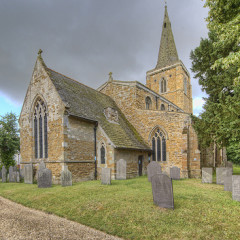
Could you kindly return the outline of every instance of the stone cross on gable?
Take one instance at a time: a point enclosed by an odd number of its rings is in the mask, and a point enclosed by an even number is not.
[[[109,80],[107,81],[113,81],[112,72],[109,72]]]
[[[43,51],[40,49],[39,49],[38,54],[40,57]]]

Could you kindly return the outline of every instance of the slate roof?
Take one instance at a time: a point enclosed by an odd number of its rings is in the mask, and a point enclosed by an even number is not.
[[[141,150],[151,150],[149,146],[145,144],[142,138],[133,126],[130,124],[121,111],[117,106],[113,99],[108,96],[67,77],[48,68],[46,68],[50,78],[64,103],[66,104],[68,113],[73,116],[79,117],[85,119],[98,122],[115,146],[117,148]],[[106,118],[104,114],[104,108],[110,107],[118,111],[119,124],[109,122]]]
[[[175,43],[173,34],[172,32],[171,23],[168,16],[167,6],[165,6],[165,11],[163,25],[162,29],[162,33],[159,51],[158,60],[156,67],[156,69],[158,69],[175,64],[175,63],[179,62],[178,54],[177,51]]]

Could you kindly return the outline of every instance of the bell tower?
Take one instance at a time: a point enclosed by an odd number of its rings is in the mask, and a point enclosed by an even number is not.
[[[165,7],[164,19],[162,27],[162,32],[158,57],[158,60],[155,68],[147,72],[146,77],[146,85],[147,87],[161,95],[175,104],[183,110],[188,113],[192,113],[192,88],[190,80],[190,75],[183,63],[179,59],[170,22],[166,4]]]

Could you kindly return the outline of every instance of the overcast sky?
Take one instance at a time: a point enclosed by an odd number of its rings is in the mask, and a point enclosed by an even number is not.
[[[156,66],[159,48],[164,12],[164,0],[29,0],[0,0],[0,115],[11,111],[19,114],[28,87],[39,48],[43,50],[42,56],[47,66],[52,69],[79,81],[95,89],[108,80],[108,72],[113,72],[113,78],[118,80],[131,81],[136,80],[144,84],[146,80],[146,72]],[[190,51],[199,45],[201,37],[207,37],[207,29],[205,19],[209,10],[203,8],[204,1],[199,0],[167,0],[169,17],[171,22],[179,57],[190,72],[192,84],[194,104],[194,113],[198,114],[201,110],[203,94],[197,80],[193,78],[191,71]]]

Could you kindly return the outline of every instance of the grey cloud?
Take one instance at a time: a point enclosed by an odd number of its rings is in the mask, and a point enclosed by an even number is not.
[[[30,80],[39,47],[43,49],[43,57],[47,66],[92,87],[96,88],[105,82],[108,77],[108,72],[112,71],[114,79],[127,80],[137,80],[145,84],[145,76],[147,71],[155,67],[157,61],[164,10],[164,1],[154,0],[71,0],[43,0],[39,1],[25,0],[1,0],[0,5],[0,28],[1,32],[0,51],[0,91],[15,101],[22,102]],[[204,19],[207,15],[207,9],[202,9],[203,1],[175,0],[168,0],[168,10],[179,55],[190,72],[191,63],[189,59],[190,50],[195,48],[199,43],[201,37],[205,37],[207,32]],[[192,80],[194,96],[201,96],[201,91],[196,80]]]

